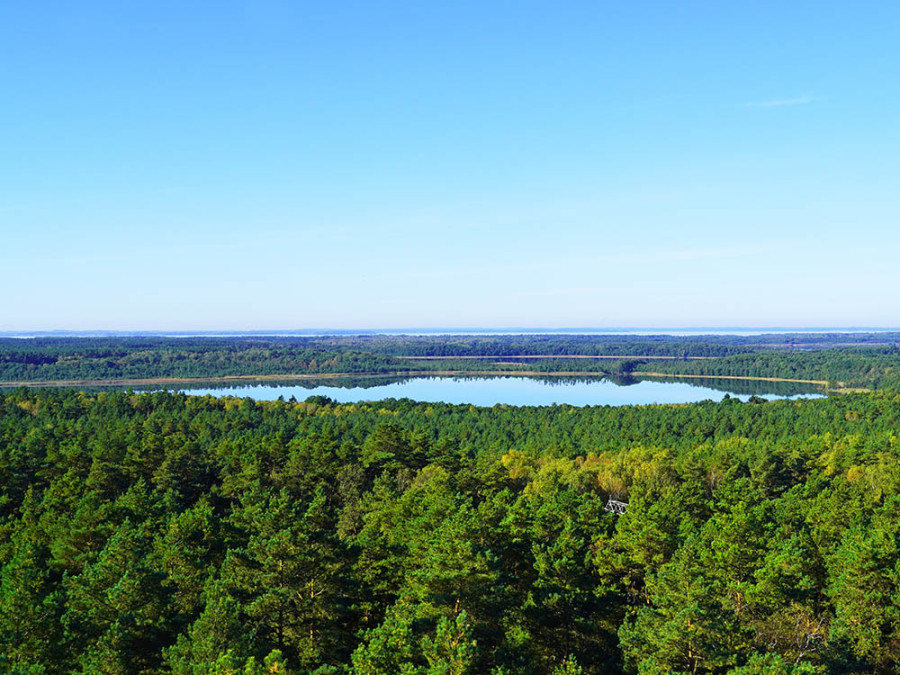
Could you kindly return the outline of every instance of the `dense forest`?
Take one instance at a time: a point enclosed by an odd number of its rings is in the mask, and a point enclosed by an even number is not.
[[[121,379],[223,377],[239,375],[284,375],[298,373],[385,373],[405,368],[406,364],[388,356],[349,349],[338,350],[322,348],[307,341],[225,338],[68,338],[0,339],[0,381],[107,380]]]
[[[639,364],[636,370],[704,376],[776,377],[794,379],[832,381],[837,386],[867,388],[900,388],[900,348],[895,347],[839,348],[810,351],[762,351],[700,361],[684,362],[656,362]]]
[[[680,406],[484,408],[395,400],[343,406],[318,396],[298,403],[176,394],[15,389],[0,399],[0,671],[19,673],[660,673],[761,673],[894,672],[900,648],[900,395],[886,391],[813,400],[741,402],[735,399]],[[626,505],[621,516],[607,511],[611,499]]]
[[[378,335],[302,337],[219,337],[213,338],[127,337],[0,339],[0,383],[87,382],[157,379],[198,379],[343,375],[408,375],[438,373],[528,373],[636,376],[646,373],[708,377],[762,377],[828,382],[834,388],[900,388],[900,348],[896,347],[897,333],[744,336],[526,335],[456,335],[432,336]]]

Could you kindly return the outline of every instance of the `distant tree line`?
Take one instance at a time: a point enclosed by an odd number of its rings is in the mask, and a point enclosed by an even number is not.
[[[237,375],[270,375],[308,373],[390,373],[408,365],[389,356],[349,349],[339,350],[321,348],[305,340],[298,341],[230,338],[67,338],[59,339],[43,338],[32,340],[0,340],[0,381],[28,381],[97,379],[219,377]]]
[[[812,351],[762,351],[749,354],[742,354],[711,360],[673,363],[659,362],[641,364],[636,370],[684,374],[700,376],[715,375],[766,377],[830,381],[850,387],[877,388],[900,388],[900,348],[894,347],[872,348],[840,348]]]
[[[828,381],[848,387],[871,388],[900,388],[900,349],[896,345],[839,347],[841,340],[866,344],[862,335],[795,336],[770,340],[737,336],[582,336],[557,335],[501,336],[360,336],[244,338],[64,338],[0,339],[0,382],[29,382],[163,378],[208,378],[322,374],[391,375],[445,371],[463,372],[486,371],[490,372],[589,373],[614,376],[638,375],[642,372],[706,376],[774,377],[778,378]],[[415,359],[411,356],[442,357],[434,360]],[[621,357],[610,359],[573,358],[603,356]]]

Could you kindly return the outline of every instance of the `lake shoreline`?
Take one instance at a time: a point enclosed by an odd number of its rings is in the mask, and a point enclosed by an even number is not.
[[[135,386],[139,387],[154,386],[171,386],[201,384],[220,384],[277,381],[285,382],[324,379],[363,378],[430,377],[606,377],[610,374],[593,371],[459,370],[406,370],[381,373],[366,372],[360,373],[318,373],[255,375],[234,375],[215,377],[189,378],[135,378],[0,382],[0,388],[27,387]],[[783,378],[722,375],[698,375],[634,371],[619,374],[636,378],[657,378],[735,380],[740,381],[778,382],[813,385],[827,387],[828,381]],[[868,391],[864,389],[844,388],[841,382],[835,392]]]

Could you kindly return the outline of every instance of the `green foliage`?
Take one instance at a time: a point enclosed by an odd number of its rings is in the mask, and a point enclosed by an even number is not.
[[[797,662],[788,660],[778,654],[763,654],[757,653],[750,658],[747,664],[729,671],[730,675],[820,675],[826,672],[825,666],[816,666],[807,662]]]
[[[656,362],[641,365],[638,370],[698,376],[731,376],[811,380],[828,382],[828,388],[851,387],[876,388],[900,388],[900,350],[895,346],[875,348],[861,348],[836,347],[811,351],[775,350],[732,355],[706,360],[674,363]]]
[[[407,369],[407,363],[389,356],[347,348],[326,347],[317,341],[301,338],[39,338],[31,340],[0,339],[0,381],[103,380],[156,378],[220,378],[239,375],[266,376],[317,373],[384,373]]]
[[[889,672],[900,659],[900,433],[900,395],[889,391],[809,401],[703,403],[689,406],[481,408],[391,400],[343,406],[329,401],[255,403],[247,399],[18,389],[0,400],[0,671],[19,673],[394,673],[766,673]],[[628,503],[623,516],[605,511],[609,498]]]
[[[397,376],[434,371],[523,371],[541,373],[593,373],[633,384],[633,376],[648,371],[683,375],[756,377],[827,381],[831,388],[842,386],[876,388],[900,388],[900,352],[896,346],[899,334],[857,334],[729,336],[540,335],[424,336],[392,335],[303,337],[125,337],[0,339],[0,382],[81,382],[172,378],[186,380],[224,379],[237,376],[267,378],[343,374],[356,378],[346,386],[366,385],[365,377],[376,374]],[[302,379],[294,383],[315,385]]]

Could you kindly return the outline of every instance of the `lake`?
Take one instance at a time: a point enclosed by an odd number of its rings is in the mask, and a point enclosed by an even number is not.
[[[576,406],[597,405],[613,405],[679,404],[709,400],[720,401],[726,394],[746,401],[751,395],[769,399],[822,396],[815,387],[781,383],[715,381],[712,387],[708,381],[660,381],[646,380],[617,383],[608,379],[594,379],[553,377],[539,378],[504,376],[500,377],[420,377],[401,379],[382,379],[317,382],[281,384],[268,383],[243,386],[191,388],[178,389],[192,395],[250,397],[257,400],[294,399],[301,401],[311,396],[324,396],[343,403],[378,400],[386,398],[409,398],[417,401],[488,406],[499,404],[538,406],[542,405],[567,404]]]

